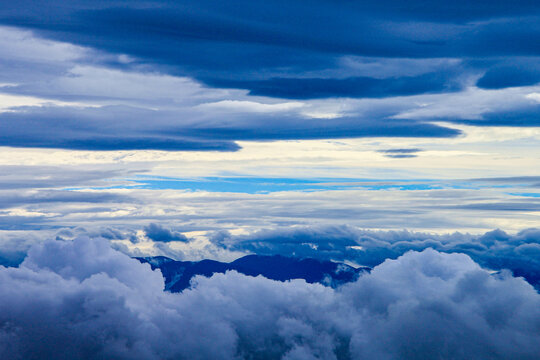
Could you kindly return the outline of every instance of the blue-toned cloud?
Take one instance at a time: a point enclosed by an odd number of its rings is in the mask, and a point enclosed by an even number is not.
[[[522,58],[518,57],[509,59],[505,62],[497,64],[490,68],[479,80],[477,84],[478,87],[486,89],[498,89],[508,87],[530,86],[540,82],[540,66],[537,58]]]
[[[166,242],[177,241],[186,242],[190,240],[184,235],[182,233],[174,232],[158,224],[154,223],[150,223],[148,226],[144,227],[144,231],[147,237],[151,240],[157,242]]]
[[[91,47],[114,54],[128,54],[133,64],[146,64],[171,73],[185,75],[219,86],[244,88],[252,93],[278,97],[311,98],[348,96],[357,97],[379,97],[437,92],[454,88],[461,78],[488,72],[479,84],[491,88],[533,84],[535,77],[527,78],[517,65],[509,73],[521,73],[513,80],[501,77],[509,58],[515,56],[533,57],[540,55],[530,39],[539,36],[538,8],[533,1],[470,2],[410,1],[406,7],[394,1],[333,2],[315,1],[256,3],[238,0],[224,4],[213,0],[177,3],[169,1],[95,2],[76,1],[67,6],[60,1],[46,2],[36,0],[25,2],[17,6],[0,6],[0,24],[32,29],[47,37]],[[389,76],[388,80],[358,77],[340,66],[341,59],[350,55],[364,57],[420,59],[465,58],[468,65],[439,69],[417,77]],[[340,77],[320,78],[330,70],[342,71]]]
[[[310,99],[340,97],[367,98],[377,98],[448,92],[460,90],[458,84],[452,84],[452,80],[448,74],[431,73],[412,77],[403,77],[379,79],[368,77],[351,77],[342,79],[320,78],[273,78],[265,80],[253,80],[249,81],[233,80],[203,80],[207,85],[228,88],[249,89],[249,94],[290,99]]]
[[[29,165],[0,165],[0,188],[3,190],[26,190],[30,189],[39,190],[43,189],[48,190],[64,187],[74,187],[81,184],[90,185],[96,185],[111,184],[103,181],[106,179],[130,175],[132,171],[124,169],[114,168],[108,165],[97,166],[94,164],[88,164],[84,166],[79,165],[63,166]],[[12,196],[23,195],[19,191],[19,194],[12,193]],[[144,169],[138,169],[138,172],[144,172]]]
[[[452,119],[452,121],[462,122],[469,125],[480,126],[515,126],[519,127],[534,126],[540,126],[540,105],[535,105],[503,111],[488,111],[479,118],[473,119]]]
[[[3,71],[0,86],[0,144],[4,146],[96,150],[236,151],[240,148],[234,141],[317,139],[354,137],[454,137],[462,132],[431,121],[456,122],[479,126],[538,126],[534,101],[535,87],[501,93],[493,91],[487,93],[471,87],[477,79],[489,78],[489,71],[511,67],[533,70],[536,56],[520,57],[515,63],[508,59],[462,59],[458,56],[413,58],[360,55],[355,53],[333,54],[330,62],[310,56],[300,57],[302,61],[308,58],[320,65],[315,68],[274,65],[282,70],[272,70],[271,58],[267,69],[255,72],[234,60],[240,69],[223,69],[223,76],[208,69],[198,70],[180,63],[164,65],[159,58],[160,52],[144,61],[126,51],[97,47],[92,48],[39,38],[53,33],[23,31],[18,28],[0,27],[0,43],[6,50],[0,66]],[[386,157],[405,158],[411,154],[394,154]],[[125,11],[165,11],[138,8]],[[198,44],[207,40],[196,38],[189,43]],[[300,99],[304,101],[289,101],[273,97]],[[218,89],[213,87],[234,87],[240,90]],[[65,38],[78,44],[94,45]],[[84,11],[73,17],[74,22]]]
[[[240,148],[234,143],[217,139],[201,139],[186,135],[181,132],[169,133],[163,124],[164,118],[170,120],[171,113],[163,115],[150,110],[119,107],[92,108],[39,107],[25,109],[21,111],[0,114],[1,123],[0,145],[16,147],[59,148],[94,150],[152,149],[167,150],[216,150],[227,151],[236,150]],[[161,121],[162,127],[158,127]]]
[[[383,153],[385,157],[394,158],[412,158],[417,157],[419,152],[423,151],[422,149],[414,148],[396,148],[398,149],[393,149],[379,150],[380,153]]]
[[[20,268],[0,268],[0,320],[3,325],[0,331],[0,353],[3,359],[70,359],[74,358],[157,359],[169,358],[192,359],[248,359],[256,357],[291,359],[404,359],[433,358],[476,359],[534,359],[540,350],[539,313],[540,295],[527,283],[506,273],[492,276],[465,255],[439,253],[430,249],[420,253],[410,252],[395,260],[385,262],[353,283],[334,289],[297,280],[284,283],[230,272],[207,278],[197,278],[194,288],[178,295],[163,292],[163,280],[160,273],[151,271],[150,267],[111,249],[105,241],[79,237],[76,241],[52,241],[33,248]]]
[[[234,151],[240,149],[234,140],[257,140],[310,139],[354,137],[453,137],[459,135],[460,131],[437,125],[410,120],[392,119],[377,121],[369,117],[341,117],[333,119],[312,119],[296,114],[261,114],[237,113],[207,114],[187,109],[181,112],[119,106],[107,106],[96,108],[84,108],[51,106],[19,108],[12,112],[0,113],[0,145],[16,147],[59,148],[86,150],[142,150],[147,149],[168,150]]]
[[[225,232],[216,232],[211,239],[214,244],[231,250],[242,251],[264,255],[278,254],[291,256],[353,261],[359,264],[372,267],[381,263],[388,259],[394,259],[412,250],[421,251],[429,248],[448,253],[464,253],[470,256],[477,262],[487,268],[498,271],[506,269],[511,270],[515,276],[522,276],[536,286],[540,286],[540,259],[538,251],[540,250],[540,230],[534,229],[524,230],[515,235],[509,235],[500,230],[489,232],[481,236],[475,236],[457,233],[446,235],[439,235],[401,231],[371,231],[345,226],[339,227],[305,227],[264,230],[247,235],[232,236]]]

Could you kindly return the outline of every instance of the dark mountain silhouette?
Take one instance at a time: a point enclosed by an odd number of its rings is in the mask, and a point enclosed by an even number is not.
[[[371,270],[367,267],[355,268],[346,264],[319,260],[309,258],[305,259],[286,257],[278,255],[270,256],[249,255],[228,263],[211,260],[204,260],[196,262],[184,261],[177,261],[162,256],[136,258],[141,262],[150,264],[153,269],[159,268],[165,278],[166,290],[173,292],[180,292],[190,287],[190,281],[195,275],[211,276],[215,273],[224,273],[230,269],[246,275],[255,276],[261,275],[269,279],[283,281],[294,279],[303,279],[309,283],[320,283],[324,285],[333,287],[356,280],[361,273]]]

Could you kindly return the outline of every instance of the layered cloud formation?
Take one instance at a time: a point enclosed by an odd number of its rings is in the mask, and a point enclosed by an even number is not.
[[[88,229],[81,228],[57,230],[53,229],[27,232],[6,232],[0,236],[0,265],[16,266],[23,260],[31,246],[42,242],[43,237],[55,238],[59,240],[71,240],[81,236],[86,236],[107,240],[117,249],[132,256],[166,256],[177,260],[194,261],[205,259],[213,259],[229,262],[246,254],[269,255],[279,255],[300,258],[312,258],[327,261],[343,261],[362,266],[376,267],[388,259],[395,259],[410,251],[420,251],[431,249],[444,253],[462,253],[467,255],[484,268],[495,272],[510,271],[515,277],[523,277],[536,288],[540,289],[540,229],[527,229],[511,235],[499,230],[494,230],[481,235],[473,235],[465,233],[439,234],[404,231],[375,231],[362,229],[352,226],[304,226],[286,227],[262,230],[242,235],[233,235],[224,230],[214,231],[206,231],[204,236],[190,237],[176,230],[172,230],[165,226],[152,223],[138,231],[131,228],[100,227]]]
[[[471,69],[481,73],[490,68],[480,84],[488,88],[535,84],[539,77],[525,76],[537,71],[531,58],[540,54],[529,40],[538,34],[538,8],[533,1],[468,2],[410,1],[406,7],[395,1],[365,1],[360,3],[315,1],[256,3],[238,0],[225,4],[212,0],[177,3],[170,1],[95,2],[77,1],[67,6],[61,1],[49,2],[30,0],[16,7],[0,6],[0,20],[3,24],[34,29],[47,36],[116,53],[124,53],[143,61],[198,78],[230,83],[227,87],[239,87],[279,97],[283,91],[291,91],[287,78],[301,89],[301,97],[319,96],[308,84],[312,82],[328,83],[324,88],[329,96],[341,95],[354,89],[371,88],[376,81],[372,75],[367,77],[361,61],[356,75],[335,64],[342,56],[381,58],[391,65],[395,58],[433,59],[432,67],[423,67],[428,79],[418,79],[404,69],[400,75],[390,65],[378,73],[378,78],[392,78],[402,85],[397,92],[378,85],[382,92],[370,92],[368,96],[420,93],[440,90],[445,77],[430,71],[441,58],[467,58]],[[447,74],[463,71],[459,65],[438,73]],[[346,78],[345,86],[333,86],[336,77]],[[519,61],[507,61],[510,56],[524,57]]]
[[[535,0],[378,1],[277,0],[97,1],[21,0],[16,3],[0,2],[0,233],[0,265],[0,292],[0,358],[5,359],[321,359],[536,359],[540,351],[540,230],[527,228],[538,226],[540,135],[540,50],[532,40],[540,37],[540,8]],[[335,260],[374,268],[355,282],[332,289],[298,280],[282,282],[230,272],[196,280],[191,289],[177,295],[165,291],[161,274],[129,256],[163,255],[182,260],[216,259],[229,262],[246,254],[279,255]],[[451,229],[478,234],[500,226],[513,234],[497,230],[480,235],[457,234],[440,235],[403,231],[372,231],[363,229],[409,229],[444,233]]]
[[[85,150],[182,150],[235,151],[241,147],[235,141],[339,138],[352,137],[425,137],[452,138],[461,134],[454,124],[538,127],[539,51],[529,40],[538,36],[538,7],[531,1],[476,2],[410,1],[406,7],[394,1],[333,2],[311,1],[258,3],[236,0],[224,4],[214,1],[116,1],[104,2],[72,1],[68,6],[61,1],[26,0],[16,6],[0,5],[0,42],[3,52],[0,62],[0,108],[0,128],[0,146],[54,148]]]
[[[486,268],[498,271],[505,269],[511,270],[515,276],[522,276],[536,286],[540,286],[540,230],[534,229],[524,230],[515,235],[510,235],[500,230],[495,230],[480,236],[456,233],[445,235],[440,235],[402,231],[368,231],[346,226],[339,227],[319,227],[289,228],[259,231],[249,235],[232,236],[225,232],[218,232],[211,239],[216,245],[232,250],[253,252],[258,254],[271,255],[278,254],[291,256],[353,261],[360,265],[376,266],[388,259],[395,259],[409,251],[422,251],[429,248],[446,253],[464,253]]]
[[[164,292],[161,273],[151,271],[150,267],[113,250],[102,240],[79,238],[74,241],[52,241],[33,248],[19,268],[0,268],[1,309],[0,352],[3,359],[57,359],[82,358],[153,359],[174,358],[197,359],[225,359],[263,357],[293,359],[412,359],[438,357],[460,359],[535,359],[540,349],[540,295],[526,282],[507,273],[492,275],[463,254],[444,254],[431,250],[407,253],[396,260],[388,260],[357,281],[336,290],[298,280],[282,283],[259,277],[248,277],[233,272],[197,279],[194,289],[177,295]]]

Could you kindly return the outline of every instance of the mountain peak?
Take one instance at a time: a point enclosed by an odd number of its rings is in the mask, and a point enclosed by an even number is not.
[[[281,255],[247,255],[229,263],[210,260],[204,260],[196,262],[182,261],[176,261],[164,256],[137,258],[141,262],[150,264],[153,269],[159,268],[165,279],[166,289],[172,292],[180,292],[190,287],[190,281],[194,276],[199,275],[210,277],[215,273],[224,273],[230,269],[249,276],[263,276],[269,279],[281,281],[296,279],[302,279],[309,283],[320,283],[326,286],[336,287],[342,284],[356,280],[361,273],[371,271],[368,267],[355,268],[343,263],[307,258],[286,257]]]

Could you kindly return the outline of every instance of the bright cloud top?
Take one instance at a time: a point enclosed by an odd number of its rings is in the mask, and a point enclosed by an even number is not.
[[[2,297],[0,304],[2,326],[0,348],[3,358],[66,359],[76,357],[92,358],[145,359],[179,358],[194,359],[222,359],[245,358],[253,355],[289,359],[362,359],[366,358],[405,359],[440,356],[462,359],[499,358],[534,359],[539,351],[540,295],[527,283],[508,274],[490,275],[465,255],[440,253],[430,250],[408,253],[396,260],[388,260],[357,281],[336,290],[298,280],[284,283],[240,275],[234,272],[197,279],[195,288],[180,294],[164,293],[161,273],[151,271],[150,267],[113,250],[103,241],[80,238],[72,242],[52,241],[33,248],[20,268],[0,268]]]

